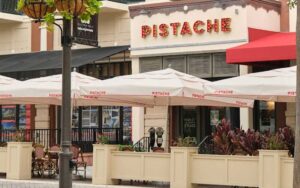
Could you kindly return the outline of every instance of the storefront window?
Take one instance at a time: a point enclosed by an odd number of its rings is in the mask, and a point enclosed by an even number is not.
[[[85,128],[94,128],[98,126],[98,108],[96,107],[92,107],[88,106],[90,107],[82,107],[82,127]]]
[[[182,123],[183,129],[183,137],[192,137],[196,138],[197,136],[197,113],[196,109],[183,109]]]
[[[120,108],[118,107],[112,106],[102,107],[102,126],[105,128],[118,128],[120,125],[120,119],[119,121],[120,113]]]
[[[269,131],[274,132],[275,130],[275,103],[270,101],[267,102],[263,101],[259,101],[258,104],[258,112],[259,116],[258,121],[259,131]]]
[[[18,128],[21,129],[30,129],[30,123],[31,125],[30,118],[31,114],[31,109],[30,105],[19,105],[18,109],[16,105],[3,105],[2,108],[2,120],[1,118],[2,129],[9,129],[14,130]],[[19,121],[19,124],[17,128],[17,125],[17,121]],[[16,115],[19,114],[19,117]],[[17,112],[17,110],[19,110],[18,113]]]
[[[5,105],[7,106],[2,106],[2,129],[14,129],[18,128],[16,126],[16,106],[14,105]]]
[[[19,110],[19,129],[30,129],[31,121],[31,105],[20,105]]]

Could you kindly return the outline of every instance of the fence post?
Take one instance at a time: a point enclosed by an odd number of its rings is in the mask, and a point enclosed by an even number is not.
[[[170,174],[170,188],[192,188],[193,184],[191,183],[190,166],[191,155],[196,153],[198,148],[194,147],[171,147],[171,153]]]
[[[123,144],[123,129],[124,125],[123,127],[124,118],[122,117],[124,117],[124,113],[123,106],[120,106],[120,122],[119,120],[120,124],[120,127],[119,125],[120,129],[120,144]]]
[[[119,133],[119,129],[117,128],[114,130],[116,131],[115,136],[116,134],[116,144],[120,144],[119,140],[120,134]]]
[[[116,183],[111,177],[111,169],[112,171],[111,164],[112,156],[111,152],[117,150],[117,146],[115,145],[94,144],[93,147],[93,167],[92,184],[97,185],[109,185],[116,184]]]
[[[97,139],[97,129],[92,129],[93,133],[93,143],[96,143]]]
[[[259,150],[259,188],[281,188],[281,184],[280,179],[281,179],[280,172],[280,168],[281,164],[280,163],[281,157],[288,157],[288,151],[286,150]]]

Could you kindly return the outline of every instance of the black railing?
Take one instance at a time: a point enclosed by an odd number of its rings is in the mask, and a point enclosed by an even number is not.
[[[212,137],[213,136],[206,136],[200,143],[198,146],[198,153],[201,154],[213,154],[215,153],[214,144]]]
[[[83,152],[92,152],[92,144],[96,143],[98,134],[104,135],[108,138],[109,144],[127,144],[128,137],[122,136],[121,133],[120,128],[104,128],[100,129],[96,128],[72,128],[72,144],[77,145],[81,148]],[[60,144],[60,138],[61,133],[60,129],[33,129],[21,130],[19,133],[15,130],[4,129],[0,131],[0,142],[6,142],[15,141],[17,134],[21,134],[20,138],[21,138],[28,142],[32,142],[36,144],[40,144],[48,148],[53,145]],[[131,133],[127,130],[123,130],[123,135],[131,135]]]
[[[0,0],[0,12],[8,13],[13,14],[21,14],[21,13],[16,11],[17,4],[18,0]]]
[[[137,142],[133,145],[133,147],[135,151],[144,152],[150,152],[150,141],[149,137],[144,137],[142,138]]]

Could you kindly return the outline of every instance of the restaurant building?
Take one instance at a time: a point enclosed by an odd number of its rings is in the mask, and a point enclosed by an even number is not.
[[[289,21],[288,9],[285,1],[261,0],[255,0],[239,1],[235,0],[225,1],[201,0],[194,0],[190,1],[147,1],[141,4],[130,6],[131,30],[131,46],[132,72],[136,73],[163,69],[169,67],[207,80],[214,81],[249,73],[282,67],[290,66],[290,60],[286,59],[269,63],[258,63],[254,65],[241,65],[237,63],[230,64],[226,62],[226,50],[245,44],[265,36],[269,33],[289,30]],[[173,140],[179,137],[196,137],[198,142],[211,133],[214,125],[223,118],[229,119],[234,127],[251,128],[274,131],[278,127],[285,125],[285,116],[287,105],[273,102],[256,102],[254,109],[209,107],[191,106],[174,107],[158,106],[154,108],[133,108],[133,138],[135,142],[144,136],[148,136],[150,127],[161,127],[165,130],[164,139],[164,146],[169,146]]]

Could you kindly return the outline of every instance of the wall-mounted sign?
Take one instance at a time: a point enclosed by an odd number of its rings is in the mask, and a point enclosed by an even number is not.
[[[196,34],[200,35],[206,32],[209,33],[215,32],[216,33],[222,32],[226,33],[231,31],[231,18],[220,18],[222,19],[206,20],[207,21],[198,20],[192,23],[185,21],[187,22],[175,22],[168,24],[163,23],[158,25],[143,25],[141,28],[141,37],[144,38],[151,37],[151,36],[155,38],[160,37],[166,37],[170,35],[178,36],[179,34],[183,36],[186,35],[191,35]]]
[[[94,15],[88,23],[81,22],[81,20],[77,18],[75,20],[74,18],[73,30],[74,42],[80,44],[98,47],[98,15]]]

